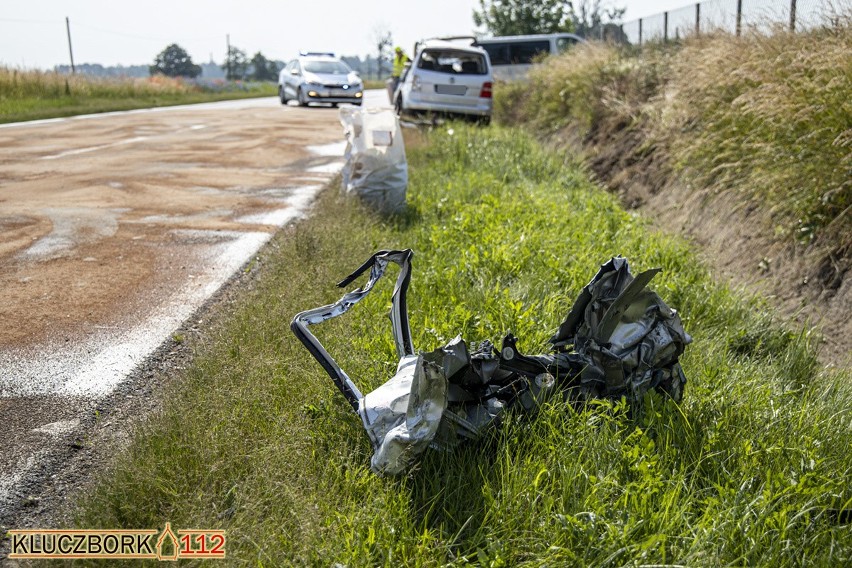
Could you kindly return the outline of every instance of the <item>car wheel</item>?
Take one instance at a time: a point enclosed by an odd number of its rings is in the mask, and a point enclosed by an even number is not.
[[[308,101],[305,99],[303,91],[301,87],[299,87],[297,93],[297,95],[299,106],[305,107],[308,106]]]
[[[287,100],[286,93],[284,88],[279,86],[279,97],[282,105],[286,105],[287,104]]]

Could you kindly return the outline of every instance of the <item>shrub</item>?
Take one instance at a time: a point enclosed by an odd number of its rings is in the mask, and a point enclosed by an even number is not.
[[[692,186],[717,193],[733,193],[741,200],[766,204],[776,220],[775,233],[807,242],[819,236],[835,240],[838,248],[852,248],[852,67],[848,63],[852,45],[852,30],[845,16],[832,27],[793,34],[779,27],[768,31],[750,30],[741,37],[720,33],[690,39],[678,44],[644,46],[643,51],[593,43],[580,46],[533,69],[526,84],[501,85],[495,92],[495,118],[503,123],[525,123],[545,136],[568,126],[587,141],[603,129],[612,141],[624,127],[641,131],[645,148],[657,148],[674,171],[692,181]]]

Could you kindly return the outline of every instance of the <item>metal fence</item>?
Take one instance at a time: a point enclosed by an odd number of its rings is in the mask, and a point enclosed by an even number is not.
[[[834,24],[844,14],[849,14],[852,1],[848,0],[708,0],[627,22],[621,26],[628,43],[640,45],[650,41],[666,41],[679,39],[691,35],[720,30],[739,35],[744,29],[758,29],[765,30],[782,25],[793,31],[800,31],[822,25]]]

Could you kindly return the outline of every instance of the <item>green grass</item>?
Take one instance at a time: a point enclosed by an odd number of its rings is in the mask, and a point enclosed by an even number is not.
[[[158,76],[141,79],[124,78],[120,79],[61,75],[56,73],[33,71],[22,71],[0,67],[0,123],[14,122],[95,113],[253,97],[277,95],[277,87],[271,83],[251,83],[218,81],[200,82]]]
[[[261,257],[259,280],[199,349],[193,364],[166,393],[164,411],[150,419],[77,512],[76,527],[185,527],[226,529],[229,563],[262,566],[615,566],[670,563],[697,566],[839,566],[852,562],[852,531],[829,521],[828,508],[851,508],[852,375],[821,373],[814,357],[814,337],[778,326],[761,304],[716,284],[683,241],[652,232],[641,218],[621,210],[615,198],[590,183],[576,162],[545,151],[519,131],[453,125],[420,137],[407,131],[411,211],[401,219],[381,219],[344,200],[334,188],[321,195],[312,218],[277,236]],[[681,360],[689,380],[682,405],[651,398],[643,415],[630,419],[622,404],[594,404],[581,411],[554,401],[532,418],[512,416],[489,438],[449,453],[429,452],[407,477],[381,479],[368,471],[371,448],[359,421],[323,371],[287,329],[297,311],[336,300],[341,293],[333,285],[377,249],[411,247],[416,251],[409,301],[415,347],[430,350],[461,332],[468,340],[497,339],[508,329],[519,335],[525,352],[538,352],[600,263],[619,253],[629,257],[635,270],[663,267],[653,286],[680,314],[695,340]],[[391,376],[396,363],[386,312],[394,276],[345,316],[316,327],[321,341],[366,392]]]

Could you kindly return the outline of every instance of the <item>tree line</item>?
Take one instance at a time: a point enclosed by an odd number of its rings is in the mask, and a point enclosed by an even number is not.
[[[229,49],[225,62],[220,66],[225,72],[226,79],[235,80],[276,81],[280,70],[283,66],[282,62],[268,59],[259,50],[250,60],[247,56],[246,52],[232,45]],[[154,75],[163,75],[171,77],[180,77],[195,78],[201,74],[201,67],[193,62],[191,57],[184,48],[174,43],[169,45],[155,57],[154,63],[149,66],[149,74]]]
[[[557,0],[479,0],[480,9],[473,12],[473,20],[477,26],[483,26],[492,36],[504,36],[571,32],[587,37],[597,37],[602,27],[621,19],[626,9],[614,7],[604,0],[579,0],[575,1]]]
[[[573,32],[583,36],[596,36],[604,27],[621,18],[625,9],[612,7],[604,0],[479,0],[480,9],[473,12],[473,23],[484,28],[486,33],[496,36]],[[276,81],[284,62],[270,60],[259,51],[250,59],[244,50],[230,45],[225,62],[221,66],[228,80]],[[149,69],[151,75],[160,74],[173,77],[196,77],[201,74],[201,67],[193,63],[188,53],[178,44],[172,43],[158,54]],[[385,62],[390,67],[392,36],[388,30],[377,28],[374,32],[376,55],[375,59],[377,75],[382,76]],[[349,58],[353,64],[356,58]]]
[[[287,62],[271,60],[258,51],[250,60],[245,51],[232,46],[224,63],[219,65],[228,80],[277,81],[279,72]],[[171,44],[156,56],[154,64],[141,67],[134,76],[157,75],[194,78],[201,74],[202,66],[196,65],[186,51],[178,44]],[[365,76],[386,76],[390,71],[391,43],[389,33],[381,44],[378,56],[368,55],[362,59],[358,56],[341,56],[342,60],[348,64],[352,69],[361,73]],[[106,75],[106,72],[92,74]]]

